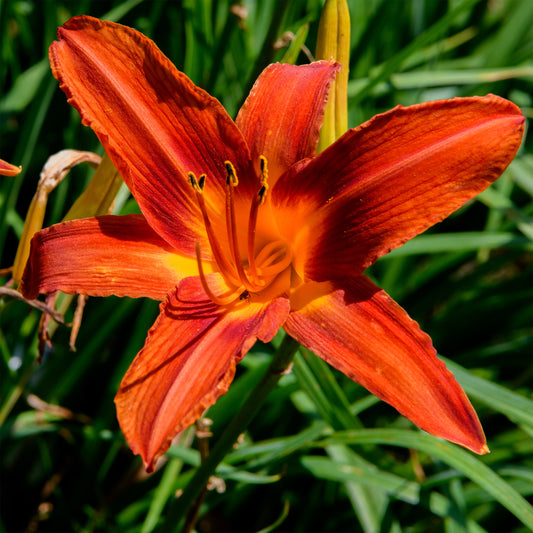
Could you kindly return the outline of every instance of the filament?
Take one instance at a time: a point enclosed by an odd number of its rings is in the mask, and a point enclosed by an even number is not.
[[[255,255],[255,242],[257,222],[257,218],[260,205],[264,203],[268,186],[268,177],[267,160],[265,156],[261,155],[260,158],[260,169],[261,173],[260,178],[260,188],[257,194],[252,201],[249,218],[248,233],[248,245],[247,249],[249,269],[249,273],[251,280],[255,283],[259,283],[259,275],[258,277]]]
[[[247,290],[252,290],[255,288],[248,278],[244,270],[240,255],[235,215],[233,196],[233,187],[237,187],[238,181],[233,165],[228,161],[225,162],[227,172],[226,189],[226,222],[229,244],[230,242],[230,249],[234,264],[237,270],[238,275],[241,282]]]
[[[205,273],[204,273],[200,250],[200,245],[197,241],[195,247],[199,277],[203,288],[208,297],[216,304],[220,306],[225,306],[230,304],[239,299],[242,293],[242,286],[229,291],[226,295],[216,296],[209,286]]]
[[[232,265],[227,260],[221,249],[218,241],[215,235],[210,221],[208,216],[203,194],[203,188],[206,177],[203,173],[197,181],[193,172],[189,172],[188,176],[191,184],[196,193],[196,199],[202,214],[208,239],[215,261],[224,277],[232,282],[238,279],[234,274]]]
[[[269,242],[256,254],[256,242],[257,226],[260,206],[264,204],[269,189],[267,158],[261,154],[260,158],[260,174],[257,192],[252,199],[249,212],[247,234],[247,263],[242,260],[239,245],[239,234],[237,225],[234,195],[233,189],[238,186],[239,182],[235,168],[230,161],[225,161],[226,174],[225,219],[228,247],[228,251],[217,238],[209,217],[204,194],[206,175],[202,174],[198,179],[192,171],[188,173],[189,182],[195,193],[195,197],[203,218],[207,237],[214,260],[228,288],[224,294],[217,295],[209,285],[202,260],[200,242],[195,243],[196,260],[201,284],[208,298],[221,307],[230,305],[240,300],[247,300],[250,294],[264,289],[273,279],[292,263],[292,253],[283,240]]]

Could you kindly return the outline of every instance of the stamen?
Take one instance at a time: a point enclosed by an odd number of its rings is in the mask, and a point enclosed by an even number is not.
[[[237,186],[238,180],[235,170],[231,162],[227,161],[225,163],[228,173],[226,181],[226,222],[228,238],[230,245],[230,252],[240,280],[244,287],[248,290],[252,290],[255,288],[248,278],[243,267],[240,255],[233,197],[233,188]]]
[[[247,252],[248,254],[249,274],[252,282],[261,285],[265,284],[260,282],[257,270],[255,254],[255,243],[258,209],[264,202],[268,188],[268,173],[267,160],[265,156],[261,155],[260,158],[260,173],[261,171],[260,182],[261,186],[256,196],[253,200],[251,205],[249,218]]]
[[[254,253],[255,255],[255,242],[258,208],[261,202],[257,199],[253,199],[250,210],[248,232],[247,254],[248,254],[249,271],[250,277],[252,281],[257,282],[258,280],[257,269],[256,267]]]
[[[243,293],[243,287],[238,287],[224,295],[219,296],[215,295],[208,285],[206,276],[203,269],[200,250],[200,244],[197,242],[195,246],[197,265],[198,267],[199,277],[203,288],[208,297],[216,304],[220,306],[226,306],[240,299]]]
[[[199,185],[195,175],[193,172],[189,172],[188,174],[189,182],[193,189],[197,192],[201,192],[201,190],[199,187]]]
[[[239,239],[233,190],[239,183],[235,168],[229,160],[224,162],[227,173],[226,180],[225,209],[226,227],[229,251],[223,248],[220,241],[216,236],[210,220],[204,194],[206,175],[202,174],[198,179],[192,171],[188,173],[189,182],[194,191],[197,202],[202,215],[213,258],[229,290],[218,296],[209,286],[202,261],[199,241],[195,246],[196,260],[201,284],[207,296],[217,305],[226,306],[241,300],[247,300],[252,293],[262,290],[279,274],[289,266],[292,260],[291,250],[282,240],[272,241],[265,245],[256,256],[256,236],[259,208],[264,203],[269,188],[267,158],[261,154],[259,163],[260,169],[258,189],[251,203],[248,223],[247,244],[247,253],[248,265],[245,270],[246,262],[242,260],[239,245]]]
[[[214,259],[218,266],[224,278],[234,284],[238,284],[238,277],[234,274],[234,270],[231,264],[227,261],[226,257],[223,253],[214,233],[211,223],[208,216],[203,193],[206,175],[202,174],[198,180],[197,179],[193,172],[189,172],[188,175],[191,185],[196,193],[196,199],[202,214],[207,235]]]

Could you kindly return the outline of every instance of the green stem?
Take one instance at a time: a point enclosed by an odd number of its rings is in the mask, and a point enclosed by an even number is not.
[[[239,413],[221,435],[216,444],[203,464],[199,467],[182,495],[178,498],[170,509],[166,520],[160,531],[175,531],[179,521],[185,516],[187,511],[215,471],[218,465],[231,450],[240,435],[244,432],[258,412],[270,393],[275,387],[282,376],[290,366],[293,358],[299,346],[297,342],[289,336],[285,336],[280,346],[277,350],[269,367],[259,384],[250,394]]]

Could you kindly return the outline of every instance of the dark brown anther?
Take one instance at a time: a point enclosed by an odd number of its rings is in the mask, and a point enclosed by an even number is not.
[[[202,174],[199,178],[198,182],[198,186],[200,190],[203,190],[206,178],[206,174]]]
[[[233,165],[230,161],[225,161],[225,166],[227,174],[226,180],[226,184],[229,185],[237,186],[238,184],[238,178],[235,169]]]

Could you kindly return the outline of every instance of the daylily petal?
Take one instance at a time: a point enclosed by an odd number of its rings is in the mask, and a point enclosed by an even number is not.
[[[70,221],[54,225],[35,234],[20,289],[26,298],[33,299],[40,293],[50,293],[57,290],[72,294],[84,294],[94,296],[107,296],[111,295],[137,297],[147,297],[159,300],[165,299],[167,293],[184,277],[197,273],[196,259],[182,255],[154,232],[142,215],[106,216]]]
[[[144,347],[135,359],[123,380],[116,398],[117,413],[121,428],[133,451],[141,455],[147,469],[152,470],[156,460],[168,448],[173,437],[196,420],[208,406],[212,405],[218,397],[226,392],[234,376],[236,364],[254,344],[257,338],[266,342],[273,337],[288,315],[288,299],[280,298],[263,304],[243,302],[232,310],[218,307],[207,298],[197,277],[185,279],[161,306],[161,313],[150,331]],[[217,273],[207,277],[214,290],[224,290],[223,282]]]
[[[0,175],[9,176],[15,176],[19,174],[22,169],[19,165],[18,167],[0,159]]]
[[[378,289],[367,277],[361,276],[344,282],[344,289],[337,289],[330,283],[311,283],[309,287],[304,286],[291,303],[295,307],[284,326],[287,332],[306,347],[380,398],[387,402],[425,431],[459,444],[481,454],[488,451],[478,418],[465,394],[443,362],[439,360],[428,336],[420,330],[416,322],[382,290]]]
[[[228,160],[234,164],[242,184],[238,191],[244,192],[248,183],[252,192],[256,191],[248,148],[240,132],[218,101],[196,86],[165,57],[153,42],[131,28],[84,16],[73,18],[57,31],[59,39],[50,46],[50,59],[53,73],[72,104],[81,114],[83,123],[94,130],[139,204],[150,225],[171,244],[194,255],[195,241],[205,242],[205,232],[200,213],[187,177],[188,172],[207,174],[206,187],[207,200],[223,210],[226,173],[224,162]]]
[[[444,218],[487,187],[500,175],[513,158],[520,144],[524,127],[524,118],[517,107],[509,101],[490,95],[486,97],[463,98],[427,103],[393,110],[376,117],[359,127],[348,132],[329,148],[301,169],[286,174],[272,191],[272,200],[280,212],[280,228],[294,227],[295,223],[285,224],[284,217],[294,220],[295,213],[300,213],[300,247],[296,252],[298,259],[296,269],[307,278],[319,281],[360,273],[378,258]]]
[[[258,78],[236,119],[236,124],[242,132],[252,153],[252,161],[258,161],[261,154],[267,158],[271,183],[297,161],[315,155],[330,85],[340,65],[332,61],[320,61],[308,65],[298,66],[286,64],[273,64],[268,66]]]

